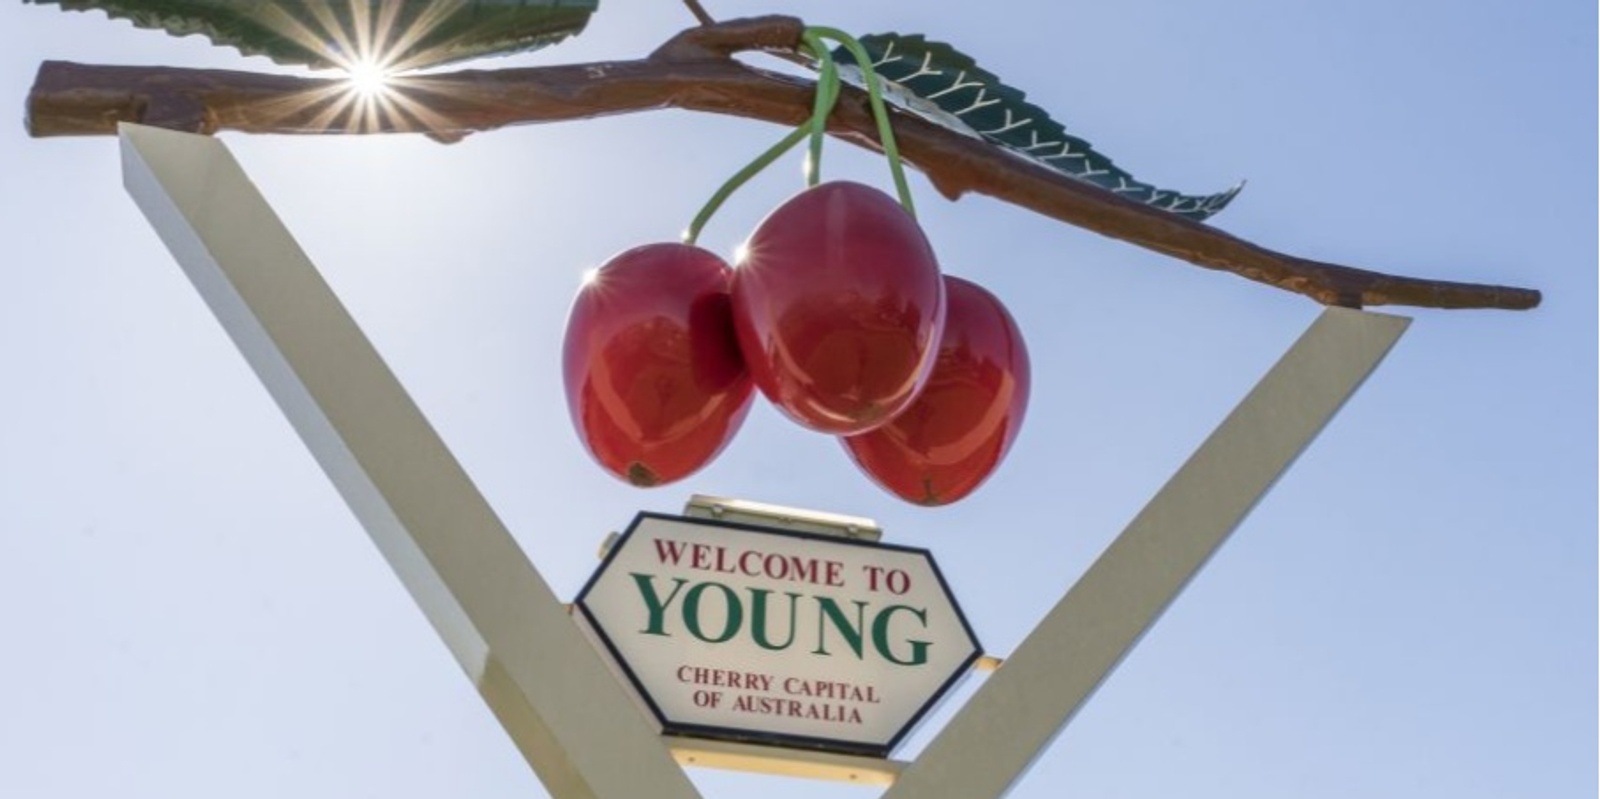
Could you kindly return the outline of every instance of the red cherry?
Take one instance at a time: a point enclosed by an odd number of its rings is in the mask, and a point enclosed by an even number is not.
[[[749,410],[752,385],[733,338],[728,289],[730,267],[715,254],[684,244],[664,243],[640,246],[617,255],[601,267],[579,292],[569,315],[563,353],[566,396],[572,420],[587,450],[607,471],[636,486],[655,486],[682,479],[710,462],[730,440]]]
[[[805,190],[774,210],[748,238],[745,258],[735,266],[732,287],[734,323],[739,345],[756,384],[775,405],[802,426],[835,434],[859,433],[882,424],[910,405],[932,368],[944,310],[943,286],[932,250],[915,221],[895,200],[875,189],[851,182],[830,182]]]
[[[1025,345],[1016,324],[999,300],[981,287],[959,278],[945,276],[947,312],[934,372],[914,403],[887,424],[870,432],[842,439],[846,448],[858,466],[883,488],[910,502],[929,506],[948,504],[966,496],[986,480],[1003,459],[1024,419],[1030,383],[1030,367]]]

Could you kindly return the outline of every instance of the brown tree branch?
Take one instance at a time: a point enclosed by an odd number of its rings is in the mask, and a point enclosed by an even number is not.
[[[684,31],[643,60],[491,71],[469,71],[394,80],[386,104],[359,101],[344,81],[225,71],[43,63],[28,100],[28,130],[35,136],[115,134],[116,124],[125,121],[209,134],[221,130],[267,133],[421,132],[446,141],[508,125],[579,119],[665,108],[726,114],[793,126],[810,116],[813,82],[748,67],[731,58],[735,52],[758,50],[794,55],[804,23],[784,16],[721,22]],[[950,199],[977,192],[1207,268],[1222,270],[1332,305],[1529,309],[1541,301],[1537,290],[1411,278],[1304,259],[1270,250],[1211,227],[1123,198],[987,144],[907,114],[896,113],[893,123],[903,156]],[[875,125],[863,93],[848,89],[828,122],[833,136],[876,150]]]

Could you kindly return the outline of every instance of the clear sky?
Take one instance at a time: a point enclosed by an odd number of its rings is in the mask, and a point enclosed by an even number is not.
[[[1405,797],[1586,799],[1596,794],[1596,5],[1582,0],[1390,0],[923,4],[832,1],[785,5],[709,2],[715,16],[781,11],[854,32],[919,32],[957,43],[1140,179],[1201,193],[1251,181],[1215,226],[1289,253],[1406,274],[1538,287],[1546,302],[1533,312],[1423,310],[1391,356],[1011,794],[1017,798],[1206,799]],[[23,99],[41,59],[278,71],[266,61],[83,14],[5,2],[0,15],[0,232],[7,244],[0,321],[0,797],[532,797],[544,791],[122,188],[115,140],[29,140],[22,130]],[[1012,309],[1034,355],[1033,406],[1008,463],[977,495],[944,510],[912,508],[870,486],[829,439],[796,428],[763,404],[712,468],[652,492],[626,487],[590,464],[568,425],[559,376],[560,333],[581,272],[624,248],[675,237],[713,189],[782,131],[760,123],[673,111],[493,132],[448,147],[421,137],[225,137],[557,592],[571,598],[595,566],[596,543],[642,509],[675,513],[693,491],[876,517],[894,542],[932,548],[987,649],[1004,657],[1319,310],[1314,303],[1221,273],[1209,272],[979,197],[948,203],[913,176],[922,222],[946,270],[983,283]],[[670,0],[606,0],[585,35],[554,49],[476,67],[635,58],[694,20]],[[701,240],[728,253],[763,214],[800,186],[793,157],[738,194]],[[707,797],[872,796],[861,788],[694,771]],[[836,143],[827,174],[889,186],[881,160]]]

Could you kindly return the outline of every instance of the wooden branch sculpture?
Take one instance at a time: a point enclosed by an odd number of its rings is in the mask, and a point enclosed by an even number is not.
[[[356,101],[347,81],[228,71],[43,63],[28,99],[28,129],[33,136],[108,135],[123,121],[209,134],[225,129],[256,133],[344,133],[421,132],[446,142],[507,125],[567,120],[667,108],[735,115],[793,127],[810,117],[814,86],[810,81],[749,67],[731,57],[741,51],[767,51],[791,56],[798,52],[804,24],[795,18],[772,16],[719,23],[686,30],[642,60],[489,71],[469,70],[390,81],[388,107]],[[1207,225],[1125,199],[988,144],[903,112],[894,114],[893,124],[902,155],[950,200],[975,191],[1059,220],[1208,268],[1222,270],[1330,305],[1529,309],[1540,303],[1538,290],[1412,278],[1309,260],[1270,250]],[[831,135],[876,150],[875,123],[864,93],[847,89],[828,122]]]

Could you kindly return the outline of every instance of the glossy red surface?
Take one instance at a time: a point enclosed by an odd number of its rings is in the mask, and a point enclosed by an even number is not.
[[[728,291],[729,267],[716,255],[688,245],[661,242],[629,250],[609,260],[581,290],[570,312],[564,343],[563,362],[566,394],[570,416],[585,447],[607,471],[636,486],[654,486],[678,480],[708,464],[732,438],[749,410],[753,387],[734,340]]]
[[[1008,451],[1024,419],[1030,384],[1030,364],[1022,336],[1010,314],[992,294],[968,281],[946,275],[946,314],[943,336],[932,376],[913,404],[887,424],[872,431],[843,439],[844,445],[859,467],[882,487],[907,501],[923,505],[943,505],[962,499],[984,482],[996,469]]]
[[[773,211],[748,238],[745,258],[735,266],[732,290],[735,332],[756,385],[783,412],[802,426],[835,434],[857,433],[882,424],[909,404],[931,371],[944,309],[943,288],[934,253],[916,223],[889,195],[858,183],[831,182],[805,190]]]

